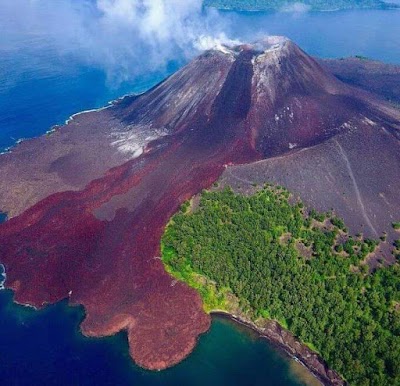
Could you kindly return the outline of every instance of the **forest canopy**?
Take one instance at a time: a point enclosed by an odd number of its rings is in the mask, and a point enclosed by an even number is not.
[[[373,253],[379,242],[349,235],[343,221],[330,213],[319,213],[314,210],[307,211],[302,203],[293,199],[285,189],[268,185],[251,196],[238,195],[228,188],[221,191],[203,192],[198,209],[192,210],[188,203],[184,204],[180,212],[174,216],[167,228],[162,241],[163,260],[168,271],[177,278],[196,288],[202,296],[206,310],[223,309],[229,312],[228,292],[239,299],[241,309],[255,322],[265,319],[274,319],[322,356],[333,369],[354,385],[400,385],[400,263],[371,272],[365,260]]]

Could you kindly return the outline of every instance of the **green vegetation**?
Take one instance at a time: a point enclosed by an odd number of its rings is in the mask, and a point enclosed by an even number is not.
[[[180,270],[175,269],[173,261],[176,257],[176,252],[173,248],[162,245],[162,251],[163,261],[169,273],[178,280],[184,281],[190,286],[198,290],[202,298],[205,312],[210,312],[214,310],[218,310],[227,311],[227,301],[225,295],[226,290],[224,291],[220,288],[217,290],[216,284],[203,276],[193,271],[189,263],[185,266],[179,266]]]
[[[304,0],[300,1],[292,0],[204,0],[204,5],[221,9],[233,10],[254,11],[280,10],[299,11],[313,10],[318,11],[327,11],[349,9],[388,8],[395,7],[397,6],[380,0]]]
[[[206,310],[221,309],[230,310],[231,306],[227,299],[233,294],[239,303],[241,311],[258,323],[265,318],[274,319],[322,355],[331,367],[343,375],[353,385],[400,385],[400,267],[398,263],[390,267],[380,268],[370,275],[365,259],[378,245],[378,241],[351,237],[346,234],[344,222],[329,214],[322,214],[312,211],[308,214],[301,203],[289,204],[289,193],[284,189],[267,186],[254,195],[248,197],[234,194],[229,188],[219,192],[203,192],[199,207],[194,213],[184,210],[174,216],[166,231],[162,241],[163,260],[168,270],[177,278],[198,289],[203,297]]]
[[[394,222],[393,224],[392,222],[393,229],[398,230],[400,230],[400,222]]]
[[[355,55],[355,59],[356,58],[360,60],[364,60],[365,61],[370,60],[368,57],[360,55]]]

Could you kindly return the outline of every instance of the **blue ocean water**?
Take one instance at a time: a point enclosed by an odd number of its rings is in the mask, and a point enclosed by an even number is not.
[[[0,291],[0,382],[5,385],[195,385],[302,385],[294,362],[281,354],[264,341],[225,320],[215,318],[210,332],[202,337],[193,355],[175,368],[159,373],[152,373],[140,369],[131,362],[128,354],[126,338],[123,333],[108,339],[85,339],[77,330],[84,313],[78,308],[70,308],[63,302],[38,312],[13,304],[11,291]],[[8,37],[8,31],[2,30],[0,38],[0,150],[13,145],[17,139],[33,137],[44,133],[53,125],[63,123],[72,113],[102,106],[108,101],[127,93],[143,91],[177,68],[186,58],[174,58],[166,72],[150,73],[115,84],[108,81],[106,72],[99,66],[90,66],[72,53],[61,55],[46,34],[14,33]],[[339,57],[351,55],[360,55],[400,64],[400,11],[349,11],[342,12],[293,14],[277,13],[222,13],[222,17],[231,19],[233,36],[240,39],[252,40],[264,34],[281,34],[291,38],[312,55],[327,57]],[[0,11],[0,28],[2,24],[2,16]]]
[[[389,63],[400,63],[400,10],[353,10],[349,11],[292,13],[284,13],[280,12],[268,13],[240,12],[236,14],[234,30],[238,36],[251,41],[256,35],[261,36],[267,33],[273,35],[284,35],[296,42],[300,47],[311,55],[324,58],[338,58],[359,55]]]
[[[12,50],[2,50],[0,45],[0,150],[13,145],[18,139],[35,137],[42,134],[55,124],[62,124],[71,115],[77,112],[103,106],[109,101],[116,99],[128,93],[142,92],[163,79],[166,73],[154,73],[119,84],[108,84],[106,73],[100,69],[81,63],[72,56],[60,56],[58,52],[47,40],[40,36],[21,36]],[[173,63],[169,70],[175,70]]]
[[[290,361],[268,344],[247,331],[240,330],[229,321],[222,319],[214,319],[211,330],[200,338],[198,345],[190,357],[174,368],[160,372],[145,371],[133,364],[129,356],[126,336],[121,333],[114,337],[102,339],[85,339],[78,331],[78,326],[83,317],[82,309],[69,307],[63,302],[38,312],[11,304],[11,292],[5,290],[0,297],[0,376],[2,385],[129,385],[164,386],[191,385],[195,386],[244,385],[276,385],[297,386],[305,384],[297,379],[298,375],[292,370]]]

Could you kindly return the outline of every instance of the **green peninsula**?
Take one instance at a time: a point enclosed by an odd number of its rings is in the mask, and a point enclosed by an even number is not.
[[[206,311],[221,310],[232,312],[232,299],[236,299],[241,311],[246,318],[258,325],[266,320],[275,320],[325,359],[329,366],[341,374],[351,385],[394,385],[400,383],[400,260],[391,266],[380,265],[372,271],[367,262],[381,242],[349,235],[343,221],[332,214],[309,211],[284,188],[267,185],[250,196],[237,195],[229,188],[219,191],[204,191],[197,206],[186,203],[170,222],[162,240],[163,261],[168,271],[178,279],[184,281],[199,291],[203,299]],[[399,259],[398,245],[392,245],[393,253]]]

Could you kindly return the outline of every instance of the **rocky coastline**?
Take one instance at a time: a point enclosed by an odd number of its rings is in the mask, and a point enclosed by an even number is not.
[[[347,384],[345,380],[336,372],[328,367],[325,361],[316,353],[302,343],[287,330],[282,327],[276,321],[270,320],[263,323],[263,325],[259,325],[241,315],[232,314],[225,311],[220,310],[211,312],[211,314],[220,317],[229,319],[254,331],[262,337],[266,339],[279,349],[283,351],[291,357],[298,361],[308,369],[323,385],[330,386],[341,386]]]

